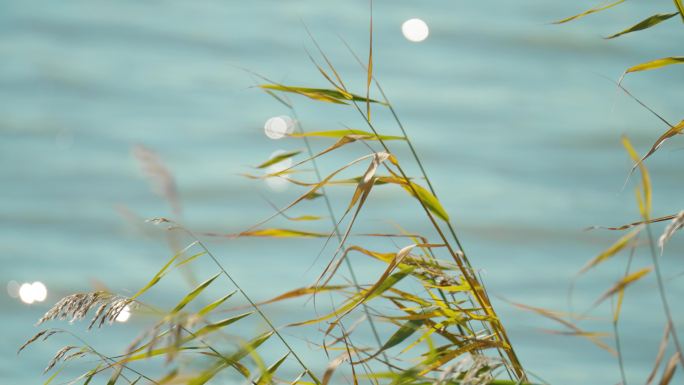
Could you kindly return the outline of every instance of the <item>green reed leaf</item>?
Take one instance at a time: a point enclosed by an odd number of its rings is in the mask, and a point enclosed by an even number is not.
[[[302,152],[298,150],[296,151],[292,151],[279,154],[273,157],[257,166],[255,168],[262,169],[272,165],[276,164],[284,160],[288,159],[297,155],[301,153]]]
[[[362,137],[358,139],[371,140],[406,140],[406,138],[402,136],[378,135],[365,131],[356,129],[347,129],[345,130],[340,130],[320,131],[301,133],[294,133],[289,136],[294,137],[334,137],[332,138],[342,137],[350,135],[357,135]]]
[[[177,313],[181,310],[190,302],[194,299],[205,289],[216,279],[222,274],[220,272],[209,279],[199,285],[184,297],[176,306],[170,313],[172,315]]]
[[[611,39],[630,33],[646,29],[654,26],[675,16],[680,12],[676,12],[674,13],[662,14],[658,14],[651,16],[629,28],[615,34],[606,37],[606,39]]]
[[[658,59],[633,66],[627,69],[624,73],[629,73],[643,71],[652,70],[675,64],[684,64],[684,57],[680,56],[678,57],[669,57]]]
[[[305,96],[311,99],[330,103],[341,104],[349,104],[345,101],[355,101],[381,104],[385,103],[347,92],[341,89],[333,90],[329,89],[302,87],[288,86],[276,84],[260,84],[259,88],[298,94]]]
[[[216,301],[202,308],[197,314],[198,316],[203,317],[210,313],[219,306],[234,295],[237,291],[238,290],[234,290],[234,291],[228,294]]]
[[[605,5],[598,6],[594,8],[588,10],[581,13],[553,22],[553,24],[560,24],[564,23],[584,17],[589,15],[595,13],[611,8],[622,3],[627,0],[619,0]]]

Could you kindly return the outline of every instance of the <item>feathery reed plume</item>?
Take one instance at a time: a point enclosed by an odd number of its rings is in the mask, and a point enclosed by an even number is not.
[[[86,293],[78,293],[67,296],[63,298],[59,301],[40,318],[36,325],[39,325],[51,320],[64,320],[69,319],[70,323],[84,319],[89,311],[97,307],[97,309],[88,327],[89,330],[100,320],[98,327],[101,327],[106,321],[110,324],[116,319],[125,308],[133,303],[132,299],[117,295],[101,291]]]

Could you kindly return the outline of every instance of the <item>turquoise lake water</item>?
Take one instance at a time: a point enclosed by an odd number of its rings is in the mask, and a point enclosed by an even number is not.
[[[163,232],[141,219],[172,215],[167,204],[153,192],[130,151],[138,143],[156,151],[175,176],[183,209],[182,222],[195,231],[238,232],[272,213],[266,198],[281,206],[294,198],[297,190],[273,191],[262,183],[240,177],[275,151],[301,149],[302,143],[296,139],[270,140],[263,133],[263,123],[270,117],[289,113],[282,105],[252,87],[256,80],[240,68],[247,68],[284,83],[317,87],[327,86],[305,54],[316,50],[305,32],[305,23],[355,91],[362,94],[365,75],[341,42],[339,35],[364,57],[368,50],[368,7],[365,1],[42,1],[5,0],[0,3],[0,291],[0,383],[7,384],[42,383],[41,370],[66,338],[35,345],[17,357],[15,349],[36,332],[35,320],[63,295],[104,286],[123,294],[134,294],[170,256]],[[626,67],[651,59],[682,54],[682,23],[676,18],[645,32],[609,41],[602,38],[657,12],[672,12],[672,2],[626,2],[612,11],[559,27],[549,23],[595,5],[587,1],[450,2],[375,1],[374,71],[398,111],[474,264],[480,271],[525,367],[553,384],[616,384],[620,378],[615,358],[582,339],[540,332],[559,326],[513,307],[500,299],[566,311],[567,286],[580,267],[618,237],[616,233],[582,230],[594,224],[618,225],[638,219],[632,188],[621,189],[630,166],[619,137],[627,133],[642,154],[667,127],[615,88],[608,79],[617,80]],[[323,266],[324,257],[310,268],[321,246],[321,240],[245,240],[207,242],[253,298],[260,300],[312,281]],[[650,277],[627,292],[621,329],[628,375],[640,384],[650,371],[664,324],[654,279]],[[400,190],[378,186],[363,213],[359,232],[393,231],[388,219],[413,231],[432,234],[419,209]],[[629,75],[624,85],[673,123],[682,119],[684,68]],[[681,211],[682,173],[676,167],[684,158],[682,139],[674,138],[648,161],[654,184],[654,216]],[[364,128],[354,110],[293,98],[302,126],[309,130]],[[573,304],[584,310],[624,272],[624,256],[579,279]],[[662,261],[676,323],[684,331],[684,310],[681,306],[684,241],[674,237]],[[70,326],[114,355],[123,348],[117,343],[144,323],[134,316],[130,321],[99,332],[83,333],[84,325]],[[30,282],[43,281],[49,290],[47,301],[27,306],[5,292],[9,281]],[[428,22],[431,35],[422,43],[410,43],[401,36],[401,23],[416,16]],[[183,277],[174,274],[149,300],[173,303],[187,287]],[[593,314],[597,319],[581,325],[591,330],[610,332],[610,307],[603,305]],[[283,304],[267,309],[278,323],[297,318],[301,305]],[[388,113],[377,109],[374,118],[385,134],[399,133]],[[377,266],[358,257],[359,276],[370,282],[378,273]],[[339,202],[349,198],[350,189],[331,190],[332,199]],[[412,158],[400,143],[392,148],[409,165]],[[327,172],[345,159],[335,158],[320,162]],[[635,256],[639,267],[650,264],[645,249]],[[308,214],[324,214],[323,202],[312,203]],[[360,146],[346,152],[349,161],[367,150]],[[326,221],[305,228],[330,231]],[[208,266],[198,266],[198,275],[214,272]],[[324,366],[314,351],[308,359]],[[317,150],[330,142],[314,140]],[[295,346],[307,346],[292,335]]]

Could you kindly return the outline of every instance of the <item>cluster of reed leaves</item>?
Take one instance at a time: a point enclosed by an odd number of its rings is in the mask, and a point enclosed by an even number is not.
[[[614,354],[617,358],[622,385],[626,385],[628,380],[625,368],[628,364],[624,357],[619,330],[620,321],[626,322],[620,318],[626,290],[630,285],[654,275],[658,288],[659,300],[662,304],[662,311],[665,319],[664,332],[652,369],[647,378],[638,380],[650,385],[657,378],[661,365],[660,384],[665,385],[671,383],[678,365],[684,369],[684,355],[672,315],[664,278],[660,266],[659,259],[665,254],[666,244],[676,231],[684,227],[684,211],[663,216],[652,217],[652,183],[646,164],[647,159],[655,155],[664,143],[684,131],[684,119],[676,124],[672,124],[627,90],[622,84],[626,75],[634,72],[654,70],[671,65],[684,63],[684,56],[673,56],[649,60],[626,69],[616,84],[618,88],[661,121],[667,128],[653,143],[643,155],[639,155],[627,137],[622,136],[622,143],[633,165],[629,171],[628,182],[637,169],[640,177],[634,191],[641,218],[631,223],[619,226],[594,226],[589,229],[601,229],[619,232],[625,232],[610,246],[586,263],[578,272],[575,279],[588,273],[593,269],[621,254],[628,256],[622,277],[605,290],[596,300],[591,307],[580,315],[559,313],[545,309],[522,305],[517,306],[537,313],[563,325],[566,329],[563,333],[587,338],[600,347]],[[600,304],[611,299],[612,307],[611,321],[613,330],[613,345],[607,343],[602,339],[606,334],[585,331],[576,325],[581,321]],[[648,29],[677,16],[680,21],[684,22],[684,7],[681,0],[674,0],[669,4],[672,12],[652,15],[632,26],[606,37],[612,39]],[[554,23],[560,24],[576,20],[595,13],[604,12],[624,3],[626,0],[617,0],[560,20]],[[670,221],[656,242],[651,226],[653,223]],[[639,268],[635,267],[636,254],[643,251],[649,256],[650,264]],[[667,351],[673,351],[664,365]]]
[[[41,323],[57,319],[82,319],[92,312],[91,326],[110,323],[128,306],[134,306],[156,315],[156,322],[131,341],[121,355],[107,356],[65,329],[43,329],[20,348],[59,333],[69,333],[80,344],[60,349],[45,370],[56,370],[46,383],[52,382],[72,361],[79,359],[92,366],[66,383],[88,383],[103,375],[108,383],[198,384],[226,382],[261,384],[279,383],[324,385],[343,382],[381,384],[520,384],[528,378],[482,283],[470,262],[410,140],[393,107],[373,74],[372,43],[367,63],[357,59],[367,79],[364,97],[351,92],[319,45],[313,40],[327,68],[312,60],[329,85],[326,89],[279,84],[260,76],[259,88],[285,105],[296,115],[290,95],[355,110],[365,128],[306,132],[300,127],[290,138],[304,141],[308,152],[290,151],[256,165],[261,171],[290,158],[297,161],[291,167],[248,177],[255,179],[280,178],[303,190],[299,196],[268,218],[237,234],[195,233],[170,218],[158,218],[152,221],[192,241],[178,251],[134,296],[122,297],[103,292],[74,294],[63,299],[41,319]],[[202,237],[227,237],[312,238],[312,242],[333,243],[334,249],[314,283],[297,288],[262,302],[254,301],[242,288],[224,264],[203,244]],[[425,220],[435,232],[429,236],[399,230],[395,233],[353,233],[359,216],[371,194],[381,185],[398,187],[407,193],[406,198],[423,211]],[[207,258],[218,271],[190,290],[171,308],[164,311],[143,300],[173,270],[190,265]],[[312,298],[320,304],[322,297],[330,297],[329,312],[277,328],[263,309],[269,304],[304,297]],[[282,331],[286,328],[309,328],[320,333],[321,343],[314,347],[329,359],[328,367],[319,371],[308,366],[300,353],[291,347]],[[169,200],[176,213],[181,210],[170,174],[151,151],[138,147],[136,154],[154,180],[160,193]],[[349,258],[354,254],[373,259],[385,266],[372,282],[359,283]],[[403,135],[387,135],[378,131],[371,117],[372,110],[387,109]],[[325,189],[352,187],[342,213],[336,213]],[[238,338],[232,327],[252,320],[268,324],[268,331]],[[324,200],[327,212],[294,217],[287,213],[313,200]],[[295,228],[301,221],[322,221],[326,216],[331,220],[330,231],[316,232]],[[267,341],[279,343],[286,353],[275,361],[266,362],[262,350]],[[315,161],[335,155],[340,167],[324,175]],[[202,305],[207,289],[228,284],[227,293]],[[367,155],[342,162],[348,147],[367,149]],[[391,149],[407,145],[413,158],[400,160]],[[271,220],[280,216],[287,218],[294,227],[283,228],[270,226]],[[314,153],[309,140],[316,138],[330,142],[324,150]],[[392,248],[377,250],[362,241],[384,239]],[[154,374],[141,372],[140,362],[160,363]],[[369,342],[354,332],[367,324],[374,338]],[[408,175],[404,162],[416,162],[422,175]],[[283,368],[299,366],[298,375]],[[382,98],[374,99],[369,96],[376,89]],[[347,268],[349,279],[342,276],[342,269]]]

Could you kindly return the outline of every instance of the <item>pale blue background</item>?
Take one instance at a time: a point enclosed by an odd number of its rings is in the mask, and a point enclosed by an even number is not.
[[[170,214],[166,203],[153,194],[130,153],[131,145],[142,143],[158,152],[177,178],[187,226],[202,230],[236,232],[271,213],[260,193],[284,205],[295,192],[275,193],[259,183],[238,176],[276,150],[301,148],[300,141],[271,141],[262,134],[264,120],[286,112],[281,105],[251,87],[254,81],[238,67],[251,69],[283,82],[314,86],[327,86],[305,55],[313,48],[301,21],[307,24],[356,91],[362,92],[364,75],[337,37],[342,36],[364,56],[367,51],[368,6],[364,1],[49,1],[1,0],[0,5],[0,284],[0,382],[6,384],[40,383],[40,370],[65,340],[37,345],[17,358],[15,348],[36,331],[32,324],[61,295],[90,289],[99,282],[128,295],[142,285],[168,257],[168,247],[156,231],[143,233],[116,212],[120,204],[144,218]],[[614,88],[604,77],[616,80],[626,67],[653,58],[681,54],[682,23],[676,18],[646,32],[611,41],[601,39],[656,12],[672,12],[672,2],[627,2],[610,12],[561,27],[548,23],[592,6],[592,2],[545,2],[527,0],[489,2],[375,1],[375,70],[409,131],[476,267],[482,268],[490,293],[519,302],[565,310],[567,286],[577,269],[617,237],[614,233],[581,231],[591,224],[619,224],[638,218],[631,189],[621,190],[629,165],[618,138],[627,132],[642,153],[666,127]],[[524,365],[555,384],[619,382],[615,359],[582,339],[543,334],[537,329],[557,326],[494,299]],[[282,241],[243,240],[211,246],[257,300],[311,281],[322,263],[307,271],[320,246],[316,241]],[[628,292],[623,330],[628,370],[634,381],[642,382],[655,356],[663,322],[653,279]],[[683,68],[631,75],[624,84],[671,121],[681,120]],[[680,211],[682,142],[676,137],[649,162],[654,182],[655,216]],[[388,217],[415,231],[429,232],[426,223],[400,190],[379,188],[364,213],[366,231],[389,228],[383,220]],[[294,99],[306,129],[342,129],[345,125],[362,128],[360,120],[351,110]],[[587,306],[622,274],[624,257],[580,280],[576,295],[577,307]],[[9,281],[44,281],[50,291],[47,302],[29,307],[6,295],[4,286]],[[431,36],[421,44],[408,43],[400,34],[400,23],[411,17],[424,18],[431,28]],[[683,243],[675,238],[663,262],[667,278],[682,272]],[[679,328],[684,316],[678,301],[684,288],[679,279],[668,282]],[[95,339],[106,349],[129,330],[118,324]],[[278,307],[269,310],[276,320],[296,318],[299,307]],[[595,313],[603,318],[592,330],[609,331],[610,308]],[[398,132],[388,117],[378,113],[378,123],[387,134]],[[370,280],[378,270],[366,270],[360,257],[361,275]],[[182,277],[173,275],[175,290],[184,290]],[[332,196],[346,200],[350,191],[341,189]],[[638,266],[648,264],[648,254],[637,255]],[[405,148],[395,151],[409,162]]]

